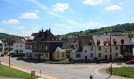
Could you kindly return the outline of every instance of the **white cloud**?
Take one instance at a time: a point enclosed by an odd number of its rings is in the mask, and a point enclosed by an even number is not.
[[[121,5],[124,3],[117,3]]]
[[[104,2],[109,2],[111,0],[84,0],[83,3],[88,5],[92,5],[95,6]]]
[[[20,29],[25,29],[27,27],[23,26],[18,26],[15,28]]]
[[[77,22],[75,21],[70,18],[64,16],[60,14],[59,14],[49,11],[48,7],[41,3],[36,0],[26,0],[29,1],[35,4],[41,9],[46,12],[50,15],[63,19],[66,23],[72,24],[78,26],[82,26]]]
[[[63,12],[68,9],[69,9],[69,4],[67,3],[57,3],[54,7],[54,9],[53,10],[57,12]]]
[[[58,17],[64,19],[64,21],[70,24],[72,24],[77,26],[81,26],[79,23],[71,19],[60,14],[55,13],[51,12],[49,14],[53,16]]]
[[[44,5],[36,0],[26,0],[35,4],[40,8],[46,11],[48,10],[47,6]]]
[[[35,32],[39,32],[40,28],[39,27],[35,27],[31,30],[30,31],[30,32],[35,33]]]
[[[10,19],[8,20],[3,20],[4,25],[5,24],[10,24],[8,25],[12,24],[16,24],[21,23],[17,20],[19,19]]]
[[[84,24],[82,24],[83,27],[81,28],[85,30],[86,29],[92,29],[99,28],[97,27],[101,25],[101,24],[97,22],[91,21],[88,22]]]
[[[22,13],[19,18],[28,19],[38,19],[39,17],[36,13],[32,13],[31,11],[31,13],[27,12],[28,13]]]
[[[0,32],[4,32],[6,30],[4,28],[0,28]]]
[[[34,10],[34,12],[39,13],[37,12],[41,12],[38,10]]]
[[[105,10],[112,11],[116,10],[120,10],[122,8],[118,5],[111,5],[113,6],[106,7]]]
[[[55,24],[55,26],[61,29],[72,29],[72,27],[68,26],[65,24]]]
[[[73,32],[75,30],[70,26],[65,25],[67,24],[57,24],[53,25],[55,26],[53,29],[54,33],[57,34],[65,34],[69,32]]]
[[[22,36],[29,36],[33,33],[36,33],[40,31],[38,30],[42,30],[38,27],[34,27],[30,30],[22,30],[21,35]]]

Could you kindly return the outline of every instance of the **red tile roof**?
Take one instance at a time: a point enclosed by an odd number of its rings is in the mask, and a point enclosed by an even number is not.
[[[26,42],[24,38],[22,38],[20,39],[15,43],[25,43]]]

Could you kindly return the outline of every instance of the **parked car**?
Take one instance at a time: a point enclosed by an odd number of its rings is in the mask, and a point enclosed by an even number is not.
[[[127,61],[126,64],[134,64],[134,59]]]

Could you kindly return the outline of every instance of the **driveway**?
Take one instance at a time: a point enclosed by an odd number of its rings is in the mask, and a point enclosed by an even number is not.
[[[60,79],[90,79],[90,75],[94,76],[93,77],[93,79],[107,79],[107,78],[107,76],[103,76],[98,73],[98,69],[103,68],[107,68],[111,65],[109,64],[50,64],[40,63],[34,62],[30,62],[19,60],[18,60],[15,58],[11,58],[11,65],[15,65],[26,68],[32,70],[40,71],[40,69],[43,74],[47,74],[58,77]],[[0,57],[0,61],[2,61],[8,63],[8,57]],[[118,79],[116,78],[110,77],[112,78],[108,78],[109,79]],[[113,66],[118,66],[114,64]]]

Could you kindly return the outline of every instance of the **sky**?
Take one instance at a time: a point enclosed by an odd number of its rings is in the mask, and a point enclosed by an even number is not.
[[[56,35],[60,35],[65,34],[70,32],[83,31],[87,29],[94,29],[102,27],[105,27],[118,24],[130,23],[134,23],[134,0],[0,0],[0,9],[1,7],[0,14],[0,32],[5,33],[22,36],[29,36],[33,33],[38,32],[43,29],[44,31],[50,28],[52,33]]]

